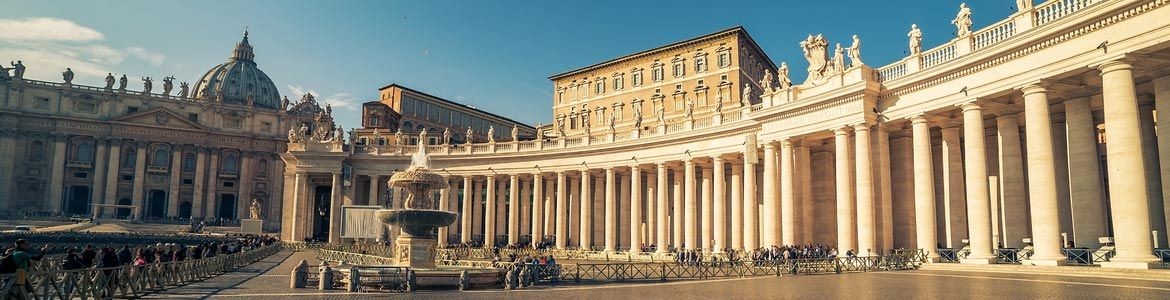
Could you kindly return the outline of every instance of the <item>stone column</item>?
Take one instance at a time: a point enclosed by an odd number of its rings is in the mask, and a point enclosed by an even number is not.
[[[1170,131],[1170,76],[1161,76],[1153,80],[1154,94],[1156,110],[1156,132],[1166,133]],[[1157,142],[1157,152],[1159,160],[1159,171],[1161,183],[1161,195],[1165,197],[1170,194],[1170,138],[1166,135],[1159,135]],[[1164,203],[1162,212],[1167,223],[1165,226],[1170,229],[1170,203]]]
[[[183,156],[180,145],[173,145],[171,157],[172,161],[169,171],[171,176],[170,175],[168,194],[168,203],[167,216],[174,217],[178,217],[179,197],[179,187],[181,168],[182,156]]]
[[[780,235],[779,212],[780,209],[778,184],[780,179],[777,173],[777,156],[775,144],[770,142],[764,144],[763,167],[763,212],[761,213],[763,220],[763,246],[768,247],[781,245]]]
[[[472,186],[472,217],[473,215],[472,224],[472,235],[481,235],[485,233],[485,224],[487,209],[486,211],[484,192],[484,183],[482,179],[478,180],[473,179]]]
[[[818,241],[814,239],[814,229],[816,225],[814,215],[813,217],[815,201],[813,197],[812,167],[812,160],[809,146],[802,143],[803,144],[794,148],[795,153],[794,158],[797,163],[794,163],[799,184],[798,199],[801,199],[801,218],[802,222],[800,234],[803,237],[799,239],[802,243],[818,243],[824,241]]]
[[[94,168],[91,176],[92,180],[91,200],[91,204],[104,203],[103,198],[104,194],[106,170],[108,159],[106,140],[102,138],[95,139],[96,150],[94,154]],[[11,150],[12,139],[0,132],[0,161],[4,161],[0,166],[0,174],[12,174],[11,166],[5,164],[11,164],[12,160],[18,157]],[[12,184],[8,183],[2,188],[0,188],[0,209],[6,209],[10,208],[11,196],[4,193],[10,193],[11,189],[7,184]],[[97,207],[91,206],[86,208],[96,218],[100,218],[97,214],[99,210]],[[177,186],[170,189],[169,195],[173,195],[177,196],[178,192]]]
[[[455,183],[450,180],[450,178],[444,178],[444,180],[448,182],[448,188],[441,189],[438,204],[439,210],[447,211],[451,210],[450,203],[451,193],[455,186]],[[447,247],[449,243],[449,236],[450,226],[438,227],[437,244],[440,247]]]
[[[299,242],[304,240],[306,230],[302,220],[301,211],[308,205],[305,193],[308,178],[306,173],[298,171],[295,174],[291,203],[287,206],[291,208],[282,213],[285,215],[284,219],[289,219],[288,223],[291,230],[288,234],[290,241]]]
[[[657,176],[650,173],[645,173],[645,188],[643,208],[645,212],[644,221],[646,228],[642,237],[645,244],[650,245],[656,245],[659,243],[657,239],[658,226],[657,211],[657,197],[659,189],[657,185]]]
[[[556,211],[555,216],[556,225],[555,228],[555,244],[557,249],[565,249],[568,235],[568,226],[567,222],[568,218],[568,213],[567,200],[568,194],[565,171],[560,171],[556,173],[556,202],[555,207]]]
[[[786,245],[796,245],[796,218],[797,216],[795,206],[795,172],[793,146],[790,140],[786,139],[780,142],[781,147],[779,159],[780,169],[780,210],[782,214],[782,233],[781,244]]]
[[[630,205],[629,212],[630,219],[629,234],[630,242],[628,251],[631,253],[638,253],[643,242],[641,237],[642,211],[642,195],[643,191],[642,184],[642,175],[638,165],[632,165],[630,168],[631,175],[629,177],[629,204]]]
[[[105,177],[106,177],[103,201],[99,202],[105,204],[117,204],[116,198],[118,185],[121,154],[121,147],[122,141],[119,139],[110,139],[110,143],[107,167]],[[201,184],[198,177],[199,171],[203,169],[201,164],[197,164],[197,174],[194,191],[196,198],[193,199],[192,215],[198,217],[197,204],[201,203],[198,197],[201,196]],[[202,163],[203,151],[197,148],[198,156],[198,161]],[[105,208],[98,208],[98,216],[104,216]]]
[[[1026,223],[1028,218],[1027,213],[1026,193],[1023,160],[1023,156],[1021,152],[1019,124],[1016,112],[1000,113],[996,120],[998,138],[999,170],[1001,193],[1000,199],[992,199],[992,201],[1000,201],[998,222],[1002,222],[999,239],[994,242],[1003,242],[1003,247],[1014,248],[1023,248],[1022,238],[1027,236],[1028,228]],[[1029,152],[1029,162],[1031,162],[1031,152]],[[1029,114],[1025,119],[1031,121]],[[1051,134],[1049,134],[1049,143],[1051,143]],[[1051,132],[1051,125],[1046,125]],[[1030,139],[1028,146],[1032,147]],[[1033,166],[1029,163],[1029,169]],[[1035,187],[1029,187],[1034,191]],[[1053,213],[1057,213],[1054,208]]]
[[[942,143],[941,150],[943,211],[945,223],[943,234],[946,238],[946,245],[951,248],[957,249],[965,247],[960,242],[968,237],[967,222],[967,213],[964,177],[962,146],[960,140],[961,128],[957,126],[944,126],[941,131]]]
[[[630,179],[629,175],[625,175],[617,174],[618,189],[617,194],[617,200],[615,204],[616,209],[614,214],[615,222],[618,226],[615,234],[616,248],[621,249],[626,245],[622,245],[622,241],[628,241],[631,228],[637,231],[638,225],[629,223],[630,217],[630,212],[628,209],[630,205],[630,198],[632,193],[630,187]]]
[[[568,231],[570,235],[565,238],[572,242],[569,245],[574,247],[579,245],[580,239],[579,232],[580,234],[581,200],[581,192],[580,177],[574,178],[569,177],[569,191],[568,195],[569,203],[567,208],[569,215],[567,223],[569,228]]]
[[[616,252],[617,238],[617,232],[618,228],[616,186],[617,182],[616,175],[616,171],[614,167],[605,168],[605,183],[604,181],[605,192],[604,196],[605,200],[604,214],[605,240],[604,250],[607,252]]]
[[[518,177],[519,191],[519,195],[517,196],[519,208],[516,215],[518,230],[517,239],[526,234],[532,237],[532,233],[531,229],[532,223],[532,201],[534,201],[533,195],[531,187],[532,183],[528,181],[523,177]]]
[[[543,241],[544,233],[545,235],[544,228],[545,221],[543,217],[545,209],[544,205],[545,193],[544,178],[542,177],[542,173],[537,172],[532,174],[533,178],[532,189],[531,227],[531,235],[532,245],[534,249]]]
[[[743,179],[742,183],[743,187],[743,223],[742,237],[743,239],[743,250],[750,251],[759,247],[758,215],[757,196],[756,188],[757,184],[756,175],[756,166],[757,162],[749,158],[755,156],[745,153],[742,173]],[[748,151],[755,151],[753,149]]]
[[[342,199],[343,183],[343,179],[340,172],[332,173],[332,180],[330,204],[329,239],[330,243],[341,243],[341,207],[344,200]]]
[[[697,239],[698,234],[697,217],[698,202],[696,196],[696,190],[697,190],[695,178],[696,175],[695,164],[693,160],[684,160],[684,171],[682,187],[684,189],[683,194],[684,203],[682,207],[682,217],[684,221],[684,240],[683,244],[687,250],[699,249],[699,243]]]
[[[939,256],[937,252],[936,205],[935,198],[930,130],[930,126],[926,118],[922,114],[911,117],[913,152],[914,219],[917,246],[926,253],[930,262],[936,262]]]
[[[967,192],[968,227],[971,252],[969,256],[961,261],[965,263],[989,264],[995,262],[991,232],[990,203],[989,186],[986,159],[985,135],[982,110],[978,104],[971,103],[961,105],[963,114],[965,169]]]
[[[727,211],[727,201],[725,169],[725,162],[723,156],[715,156],[713,159],[713,196],[713,226],[714,252],[719,253],[723,253],[725,248],[728,248],[726,219]]]
[[[1116,248],[1116,255],[1108,262],[1103,263],[1103,267],[1134,268],[1149,269],[1158,260],[1153,255],[1150,219],[1144,216],[1149,216],[1147,180],[1144,168],[1145,159],[1141,147],[1136,146],[1142,144],[1139,116],[1131,65],[1122,61],[1110,61],[1098,66],[1102,77],[1106,138],[1106,155],[1109,159],[1108,166],[1108,187]]]
[[[1025,134],[1027,146],[1028,178],[1032,233],[1031,238],[1035,251],[1031,259],[1033,263],[1047,265],[1063,265],[1066,260],[1062,253],[1056,182],[1056,169],[1054,159],[1054,150],[1050,112],[1046,89],[1036,85],[1027,85],[1020,90],[1024,93],[1025,117]]]
[[[145,168],[147,164],[146,159],[146,149],[149,145],[145,143],[139,143],[136,153],[135,172],[133,183],[132,198],[132,204],[138,208],[134,212],[133,219],[141,219],[144,207],[144,185],[146,173],[145,172]],[[64,154],[62,145],[62,159]],[[59,208],[53,211],[60,211]],[[57,201],[57,206],[61,203]],[[213,183],[212,188],[215,187]],[[63,199],[56,199],[59,201]]]
[[[51,176],[49,181],[48,206],[50,211],[55,214],[64,214],[63,207],[64,199],[63,195],[64,181],[64,168],[66,164],[66,148],[67,136],[55,136],[53,139],[53,158],[51,162]],[[136,186],[140,188],[135,190],[136,196],[134,201],[140,205],[141,185],[139,180],[142,173],[140,171],[135,178]],[[140,148],[138,165],[142,165],[142,161],[144,153]]]
[[[713,214],[712,210],[714,203],[713,199],[712,186],[713,170],[708,167],[704,167],[701,171],[700,196],[701,200],[697,208],[700,218],[700,229],[701,235],[698,235],[704,252],[712,252],[713,234]]]
[[[252,197],[254,170],[254,159],[251,152],[247,151],[241,151],[239,156],[238,167],[239,182],[238,193],[236,204],[237,208],[236,213],[236,219],[244,219],[248,217],[246,214],[251,203]],[[343,197],[344,186],[340,184],[333,186],[337,196],[338,200],[337,210],[340,210],[340,206],[344,201]]]
[[[852,190],[852,181],[850,178],[850,170],[849,133],[846,126],[833,130],[834,135],[835,151],[834,155],[835,159],[836,199],[836,216],[838,245],[837,249],[839,253],[844,253],[849,250],[856,250],[856,236],[853,222],[854,212],[854,204]]]
[[[205,217],[203,208],[205,201],[204,190],[206,167],[205,169],[206,161],[205,163],[206,150],[202,147],[196,146],[196,164],[194,182],[192,205],[192,217],[195,219],[202,219]],[[107,187],[107,191],[110,201],[117,201],[114,198],[114,192],[116,192],[117,175],[117,171],[120,166],[112,165],[110,172],[115,180],[109,182],[110,186]],[[286,197],[291,197],[295,196],[295,191],[292,195],[286,195]],[[288,220],[290,224],[294,220]],[[120,153],[119,150],[114,152]],[[282,221],[282,228],[284,223]]]
[[[1139,120],[1141,129],[1142,145],[1147,183],[1150,225],[1154,233],[1153,243],[1164,249],[1166,244],[1166,221],[1165,208],[1163,204],[1164,198],[1162,194],[1160,167],[1160,160],[1158,156],[1158,147],[1156,135],[1156,128],[1154,118],[1154,100],[1151,94],[1139,94],[1138,98],[1139,108]]]
[[[731,206],[729,231],[731,239],[730,243],[727,247],[738,250],[744,250],[744,216],[745,212],[743,197],[744,199],[743,165],[732,163],[731,170],[730,183],[731,187],[730,200]]]
[[[208,200],[203,208],[205,212],[205,217],[214,219],[216,217],[215,208],[219,198],[217,193],[218,185],[219,153],[221,149],[215,148],[208,148],[211,153],[210,163],[210,167],[207,171]],[[303,193],[307,193],[307,191],[302,191],[306,188],[302,188],[299,192]],[[139,158],[138,160],[140,165],[142,163],[143,159]],[[310,204],[310,211],[312,205]]]
[[[509,179],[508,222],[507,232],[508,236],[507,240],[509,245],[514,245],[519,242],[520,230],[520,194],[519,183],[520,179],[518,175],[512,174]]]
[[[890,139],[886,123],[878,123],[874,132],[874,138],[873,145],[877,146],[876,155],[877,160],[874,164],[875,197],[879,200],[875,201],[875,217],[879,230],[876,234],[877,244],[877,249],[885,250],[894,249],[893,188],[895,184],[892,180],[892,168],[890,156]],[[875,250],[875,254],[880,254],[880,250]]]
[[[1074,243],[1076,247],[1088,247],[1096,250],[1100,245],[1098,237],[1106,236],[1106,210],[1104,206],[1098,149],[1097,129],[1090,106],[1090,94],[1080,94],[1064,100],[1068,158],[1069,193],[1072,210]]]
[[[369,185],[369,194],[367,200],[367,205],[381,205],[381,201],[379,201],[379,196],[380,184],[379,175],[371,174],[369,177],[370,184]],[[465,188],[469,191],[471,189]],[[470,198],[469,196],[464,198]],[[467,217],[471,217],[469,214]]]
[[[486,199],[483,216],[484,216],[484,246],[489,247],[495,246],[497,232],[496,231],[497,228],[496,223],[500,221],[497,218],[498,203],[496,179],[495,175],[488,175],[486,178]]]
[[[857,221],[858,247],[854,252],[860,256],[875,255],[877,238],[876,231],[877,223],[875,217],[875,198],[874,194],[871,145],[869,124],[859,124],[854,126],[855,145],[856,181]]]
[[[592,175],[589,169],[581,169],[580,192],[581,197],[580,206],[579,248],[583,250],[592,250],[592,234],[593,190]]]
[[[15,131],[0,131],[0,161],[0,174],[6,174],[6,176],[13,176],[7,174],[14,174],[14,166],[17,160],[23,158],[16,155],[16,145],[17,141],[14,137]],[[11,196],[14,191],[12,187],[11,177],[5,177],[4,187],[0,187],[0,209],[15,209],[15,199]],[[99,199],[104,195],[98,187],[104,187],[103,182],[95,182],[95,191],[94,195]],[[102,170],[95,170],[95,177],[99,178],[103,175]],[[99,155],[95,158],[100,162],[106,161],[104,157]],[[104,144],[105,140],[101,140],[98,144]]]
[[[671,212],[671,221],[673,224],[671,232],[673,237],[671,245],[679,249],[683,249],[684,239],[684,202],[683,187],[684,170],[674,170],[672,181],[673,187],[672,195],[673,205]]]
[[[669,233],[668,214],[669,210],[667,201],[668,197],[668,177],[669,171],[664,163],[658,163],[656,173],[657,177],[656,190],[657,193],[655,198],[656,206],[656,242],[657,247],[656,252],[661,253],[667,253],[670,243]]]
[[[505,176],[505,180],[496,180],[495,198],[496,204],[494,209],[495,217],[495,231],[497,235],[505,235],[505,239],[500,240],[505,242],[507,241],[508,225],[508,209],[509,207],[507,202],[509,193],[508,182]]]
[[[463,176],[462,193],[463,193],[462,202],[460,227],[460,241],[464,244],[470,244],[472,240],[473,209],[473,182],[471,176]],[[376,188],[377,182],[373,179],[372,179],[371,188],[371,195],[372,197],[376,195]],[[371,174],[371,178],[375,178],[378,176]]]

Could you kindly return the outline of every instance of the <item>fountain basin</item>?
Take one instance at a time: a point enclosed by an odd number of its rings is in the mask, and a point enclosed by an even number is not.
[[[445,211],[425,209],[388,209],[375,211],[375,217],[382,222],[402,229],[402,232],[413,237],[434,238],[432,231],[435,228],[448,226],[454,223],[458,217],[457,213]]]

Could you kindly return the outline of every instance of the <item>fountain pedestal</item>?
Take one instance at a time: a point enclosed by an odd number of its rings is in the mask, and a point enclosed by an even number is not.
[[[414,269],[436,269],[436,239],[403,236],[399,236],[395,241],[397,261],[399,266],[405,266]]]

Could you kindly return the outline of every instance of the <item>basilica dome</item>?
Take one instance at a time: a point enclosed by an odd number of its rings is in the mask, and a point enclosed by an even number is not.
[[[278,91],[274,83],[264,72],[257,68],[254,58],[253,47],[249,44],[247,31],[245,31],[242,41],[237,43],[228,62],[216,66],[210,69],[195,82],[194,90],[194,98],[204,101],[220,102],[253,106],[258,108],[275,109],[279,108],[280,98]]]

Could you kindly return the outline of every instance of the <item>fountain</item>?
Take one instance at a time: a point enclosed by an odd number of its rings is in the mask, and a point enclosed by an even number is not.
[[[432,198],[431,190],[447,188],[448,184],[444,178],[430,170],[430,161],[424,143],[419,143],[418,149],[412,157],[410,167],[404,171],[394,173],[388,181],[391,186],[404,188],[408,192],[401,209],[387,209],[375,211],[375,215],[382,223],[400,228],[401,232],[395,241],[394,252],[399,266],[421,269],[435,269],[436,243],[435,233],[436,228],[451,225],[456,221],[457,213],[434,209],[436,205]]]

